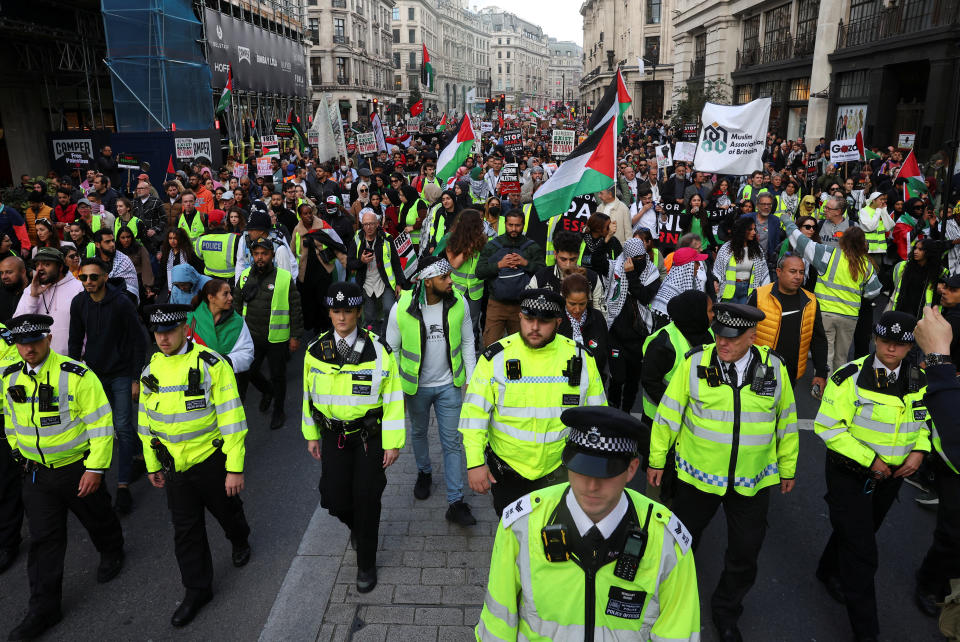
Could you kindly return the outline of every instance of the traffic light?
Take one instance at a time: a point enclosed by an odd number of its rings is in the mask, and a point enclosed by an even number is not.
[[[505,109],[505,94],[501,93],[499,99],[499,108],[501,109]]]
[[[488,115],[492,112],[493,108],[493,102],[494,102],[492,98],[486,98],[485,101],[485,111]]]
[[[378,99],[374,98],[372,102],[373,102],[373,107],[374,111],[376,111],[379,103]]]

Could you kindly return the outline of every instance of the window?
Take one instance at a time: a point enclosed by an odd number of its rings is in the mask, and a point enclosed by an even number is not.
[[[654,65],[659,64],[659,59],[660,37],[646,37],[644,40],[644,57],[646,61],[646,64]]]
[[[310,40],[316,45],[319,41],[319,20],[316,18],[310,18],[308,31],[309,31]]]
[[[646,5],[646,24],[659,24],[661,21],[661,0],[647,0]]]
[[[748,84],[746,85],[739,85],[734,88],[734,103],[738,105],[746,104],[752,100],[752,86]]]
[[[400,69],[401,65],[401,57],[399,52],[394,52],[393,55],[393,64],[395,69]]]
[[[837,74],[837,83],[838,99],[864,97],[868,95],[869,89],[868,75],[866,70],[859,70]]]
[[[765,12],[764,31],[764,44],[768,45],[782,43],[789,38],[790,14],[791,5],[787,4]]]
[[[411,43],[415,43],[416,41],[416,29],[408,29],[408,42]]]
[[[334,43],[341,44],[345,43],[345,20],[341,18],[334,18],[334,32],[333,39]]]
[[[502,45],[502,38],[498,38],[498,45]]]
[[[311,83],[314,85],[322,85],[321,58],[310,58],[311,78]]]
[[[397,21],[401,20],[400,19],[400,10],[397,6],[392,9],[392,20]]]
[[[500,59],[502,58],[502,54],[503,52],[498,50],[497,54],[498,59]]]
[[[402,88],[402,76],[400,75],[394,75],[394,89],[397,90],[401,90]]]
[[[336,57],[337,75],[337,79],[339,84],[349,84],[348,76],[348,72],[346,58],[340,57]]]
[[[509,59],[511,56],[511,52],[509,51],[507,51],[506,56]]]
[[[356,11],[360,16],[364,15],[364,12],[362,0],[357,0],[356,5]]]
[[[810,78],[808,77],[792,79],[790,85],[790,92],[789,101],[806,101],[809,99],[810,89]]]
[[[797,37],[795,47],[795,55],[808,55],[813,53],[817,29],[817,21],[819,10],[820,0],[800,0],[798,7]]]
[[[781,99],[781,85],[780,81],[770,81],[768,82],[757,83],[756,88],[756,98],[771,97],[775,103]]]
[[[503,70],[502,68],[502,64],[499,64],[499,62],[497,67],[498,71],[498,74],[502,74]]]
[[[506,44],[509,45],[511,44],[511,39],[509,38],[506,39]]]
[[[876,0],[852,0],[850,11],[850,23],[873,17],[879,10],[880,1]]]
[[[409,54],[408,63],[408,67],[412,69],[417,69],[417,55],[415,51],[411,51]]]
[[[511,73],[511,65],[512,64],[508,63],[506,65],[506,73],[509,74]]]
[[[413,7],[409,7],[408,10],[408,20],[414,20],[415,18],[415,8]]]
[[[752,17],[745,19],[743,25],[744,38],[743,43],[743,51],[748,52],[757,49],[759,45],[759,32],[760,16],[757,15]]]
[[[400,30],[398,29],[393,29],[392,32],[393,38],[393,42],[395,43],[399,43],[400,41]]]

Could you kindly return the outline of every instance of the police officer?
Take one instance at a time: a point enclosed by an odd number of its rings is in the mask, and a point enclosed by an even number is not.
[[[204,509],[209,510],[223,528],[232,545],[232,560],[235,567],[244,566],[250,559],[249,530],[239,495],[245,485],[243,472],[247,426],[234,375],[229,363],[217,353],[186,339],[185,328],[189,305],[159,304],[145,307],[150,329],[159,348],[141,374],[141,392],[138,417],[138,428],[150,481],[153,486],[165,489],[174,527],[175,551],[186,593],[183,600],[172,616],[171,623],[178,627],[187,625],[212,597],[213,566],[204,521]]]
[[[54,319],[45,315],[27,314],[9,320],[9,330],[22,360],[5,368],[2,375],[3,408],[6,440],[27,473],[23,486],[23,499],[31,535],[27,566],[31,593],[27,616],[9,635],[9,641],[36,637],[60,621],[62,580],[67,541],[66,519],[68,509],[80,520],[101,556],[96,578],[102,584],[119,575],[124,559],[124,538],[108,492],[102,482],[104,473],[111,463],[114,433],[110,405],[97,377],[81,364],[51,350],[49,332]]]
[[[765,536],[770,486],[779,486],[782,494],[793,490],[798,450],[797,419],[793,392],[785,364],[768,346],[755,346],[756,326],[765,315],[754,307],[727,303],[714,306],[713,328],[717,343],[694,347],[674,374],[660,402],[653,424],[647,480],[654,486],[660,486],[668,450],[675,445],[676,488],[671,509],[691,531],[695,549],[719,506],[723,505],[728,527],[728,542],[724,569],[710,602],[713,620],[722,642],[742,640],[737,622],[742,610],[742,600],[756,579],[758,556]]]
[[[14,461],[10,445],[6,438],[0,440],[0,574],[10,568],[18,556],[24,510],[22,500],[21,470]],[[12,336],[4,324],[0,324],[0,371],[21,360]],[[4,425],[6,415],[0,414],[0,428]]]
[[[202,260],[204,264],[204,273],[208,276],[231,280],[235,274],[239,245],[242,235],[226,232],[224,214],[223,210],[213,210],[208,217],[208,232],[199,237],[196,241],[196,253]]]
[[[827,490],[826,499],[833,531],[820,560],[816,574],[836,600],[845,604],[857,641],[878,640],[879,628],[874,583],[878,562],[875,534],[896,497],[904,478],[914,473],[931,447],[926,408],[923,399],[926,389],[925,376],[919,367],[906,358],[914,343],[915,317],[907,313],[890,311],[884,313],[874,327],[875,352],[845,365],[835,372],[828,381],[814,426],[816,434],[824,440],[828,449],[825,467]]]
[[[639,421],[621,410],[607,407],[584,407],[565,410],[560,419],[570,430],[563,452],[569,482],[533,491],[507,507],[497,531],[491,559],[487,593],[476,632],[478,641],[525,640],[698,640],[700,631],[697,580],[689,532],[672,512],[625,486],[639,469],[638,442],[643,431]]]
[[[470,488],[484,495],[492,488],[494,507],[499,516],[509,503],[532,491],[563,481],[561,455],[567,430],[560,420],[560,412],[569,407],[607,405],[595,359],[584,346],[556,333],[565,304],[560,294],[548,289],[527,289],[520,303],[520,331],[488,346],[477,364],[468,386],[461,411],[459,429],[463,437]]]
[[[253,264],[240,274],[234,293],[234,308],[242,313],[254,342],[254,358],[249,371],[249,380],[261,393],[260,412],[267,413],[273,404],[270,430],[282,428],[286,421],[285,406],[287,384],[286,369],[289,354],[299,349],[299,338],[303,330],[299,291],[295,287],[292,273],[273,264],[275,245],[269,239],[259,238],[252,243]],[[269,364],[270,380],[262,375],[261,368],[265,359]],[[245,396],[247,379],[240,383],[241,394]]]
[[[356,587],[359,593],[371,592],[377,584],[376,558],[382,494],[386,484],[385,469],[395,462],[405,441],[404,402],[397,366],[390,349],[374,335],[359,327],[363,297],[361,288],[354,283],[338,282],[330,286],[326,298],[333,329],[322,334],[308,347],[304,362],[302,432],[311,455],[323,463],[320,482],[321,505],[351,529],[351,542],[356,551],[358,570]]]

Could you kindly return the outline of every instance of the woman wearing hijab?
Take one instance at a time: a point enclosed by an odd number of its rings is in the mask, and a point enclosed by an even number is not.
[[[462,211],[463,209],[475,207],[470,192],[470,187],[469,178],[455,181],[453,188],[458,211]]]
[[[623,247],[616,237],[616,223],[607,215],[599,211],[590,216],[582,233],[584,246],[580,263],[584,267],[591,269],[601,275],[606,275],[609,271],[610,262],[623,253]]]
[[[943,266],[943,251],[945,244],[928,238],[915,241],[908,260],[897,263],[893,270],[893,279],[894,287],[888,309],[908,313],[918,318],[923,317],[923,307],[939,304],[938,284],[946,278],[947,274]]]
[[[453,228],[455,221],[460,209],[455,192],[451,188],[442,192],[438,203],[431,207],[426,218],[424,219],[421,230],[421,239],[420,256],[432,252],[439,242],[449,230]]]
[[[587,347],[593,353],[600,375],[604,374],[607,360],[609,337],[604,315],[590,304],[591,287],[586,276],[577,272],[564,278],[561,285],[561,294],[565,303],[565,314],[558,329],[558,334],[565,336]]]
[[[643,391],[643,423],[648,431],[652,425],[659,403],[674,372],[683,363],[686,353],[695,346],[713,343],[715,338],[709,328],[713,318],[713,301],[706,293],[698,290],[688,290],[673,297],[668,304],[669,314],[673,321],[652,334],[643,344],[643,360],[640,370],[640,380]],[[645,467],[649,452],[649,432],[646,432],[641,445],[641,463]],[[659,492],[661,500],[668,498],[672,487],[661,484]],[[668,466],[666,470],[672,470],[675,477],[675,467]],[[668,462],[672,456],[668,454]]]
[[[719,299],[724,302],[745,303],[754,290],[770,282],[770,276],[763,250],[757,240],[756,223],[753,218],[742,217],[735,222],[731,240],[719,248],[713,268],[713,275],[721,285]]]
[[[233,307],[232,288],[227,281],[217,278],[207,280],[190,302],[195,306],[193,311],[188,314],[186,327],[187,337],[199,344],[209,348],[227,359],[237,375],[248,372],[254,357],[254,346],[251,334],[243,318]]]
[[[670,323],[672,319],[669,313],[668,304],[676,296],[688,290],[698,290],[704,292],[713,292],[707,288],[708,278],[708,271],[703,263],[708,256],[691,247],[684,247],[675,251],[672,265],[661,285],[651,305],[654,317],[654,328],[658,329]]]
[[[397,230],[409,233],[414,245],[420,245],[420,230],[421,220],[418,213],[418,203],[421,202],[420,196],[416,189],[409,185],[402,185],[398,191],[397,199],[400,204],[397,211]]]
[[[609,365],[610,377],[607,396],[609,405],[630,412],[635,402],[638,391],[643,342],[653,329],[653,317],[648,306],[660,286],[660,276],[656,266],[649,259],[642,239],[632,238],[627,240],[622,253],[610,263],[607,285],[607,307],[606,320],[609,331],[610,353]]]
[[[171,288],[168,303],[190,305],[195,297],[211,277],[199,273],[194,267],[186,262],[173,266],[171,273]]]

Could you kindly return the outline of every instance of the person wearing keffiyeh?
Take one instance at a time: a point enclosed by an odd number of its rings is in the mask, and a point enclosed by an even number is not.
[[[692,247],[678,249],[674,254],[673,264],[655,297],[651,306],[655,317],[655,329],[665,326],[671,321],[667,307],[670,301],[674,296],[691,289],[706,291],[707,279],[707,272],[704,262],[707,258],[706,254],[699,253]]]

